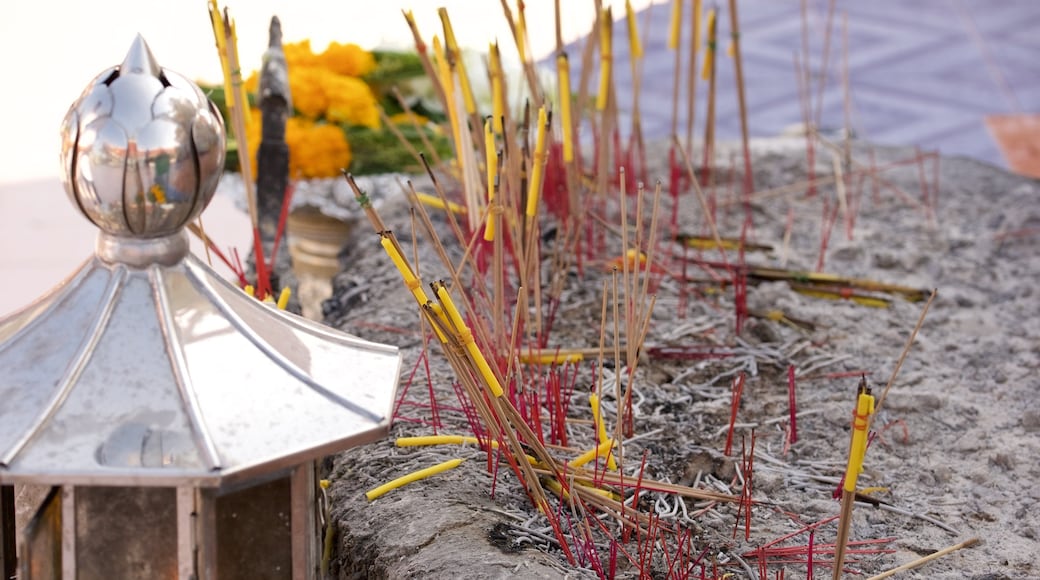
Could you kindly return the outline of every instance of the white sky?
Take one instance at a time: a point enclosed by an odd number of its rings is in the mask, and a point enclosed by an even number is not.
[[[0,111],[4,118],[0,149],[0,183],[58,176],[58,128],[69,106],[94,76],[121,61],[136,32],[144,35],[160,65],[198,80],[217,81],[221,78],[205,0],[38,0],[5,2],[0,25],[0,74],[4,76],[0,90]],[[465,47],[485,51],[488,43],[498,38],[504,46],[512,41],[498,0],[248,0],[223,1],[237,22],[240,55],[245,69],[256,69],[267,42],[269,16],[277,14],[282,22],[286,42],[311,38],[313,48],[320,51],[330,41],[353,42],[365,47],[412,47],[411,36],[400,9],[413,9],[421,33],[428,39],[441,30],[436,8],[447,6],[458,40]],[[544,56],[554,48],[553,0],[526,0],[526,10],[535,57]],[[592,0],[563,0],[565,41],[587,33],[593,16]],[[604,5],[614,4],[615,15],[624,14],[624,0],[604,0]],[[651,0],[632,0],[637,10],[650,4]]]

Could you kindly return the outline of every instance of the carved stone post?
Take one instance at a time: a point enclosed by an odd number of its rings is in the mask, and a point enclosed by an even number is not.
[[[269,46],[263,57],[259,86],[259,106],[262,118],[262,136],[257,155],[257,192],[259,227],[266,258],[271,260],[275,237],[289,180],[289,149],[285,139],[286,124],[292,108],[287,65],[282,46],[282,33],[279,18],[275,15],[271,20],[269,32]],[[271,282],[272,290],[277,294],[283,287],[291,287],[292,295],[288,309],[298,314],[301,310],[297,294],[297,281],[293,271],[287,240],[283,237],[272,263]]]

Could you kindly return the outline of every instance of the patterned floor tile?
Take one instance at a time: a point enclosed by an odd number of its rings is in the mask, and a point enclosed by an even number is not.
[[[1003,155],[983,120],[988,115],[1040,111],[1040,33],[1040,4],[1034,0],[918,0],[911,5],[897,0],[837,1],[836,14],[847,13],[850,81],[854,113],[852,126],[857,133],[877,142],[939,149],[944,153],[970,156],[1006,166],[1007,144]],[[745,0],[739,3],[750,133],[756,136],[774,135],[804,121],[793,61],[802,46],[801,3],[796,0]],[[644,130],[649,138],[665,138],[671,131],[674,54],[666,48],[671,3],[652,8],[643,75],[642,117]],[[717,75],[717,140],[733,140],[740,135],[732,61],[720,52]],[[836,23],[820,120],[821,128],[839,129],[844,123],[840,69],[840,30]],[[821,73],[826,0],[808,0],[813,99]],[[625,100],[632,86],[624,21],[615,22],[615,71],[622,110],[632,105]],[[720,51],[728,45],[729,18],[723,9],[719,19]],[[706,83],[698,84],[698,135],[706,106]],[[685,133],[685,79],[681,93],[680,133]],[[684,21],[683,45],[689,44],[689,14]],[[681,75],[685,78],[688,63],[683,62]],[[645,27],[645,12],[639,26]]]

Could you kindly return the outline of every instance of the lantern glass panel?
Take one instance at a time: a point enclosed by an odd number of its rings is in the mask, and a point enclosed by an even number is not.
[[[75,543],[77,580],[109,580],[113,578],[125,578],[176,579],[178,574],[177,539],[176,489],[163,487],[75,487]]]
[[[57,580],[61,578],[62,564],[62,526],[61,515],[62,511],[61,492],[60,487],[53,487],[36,513],[25,528],[21,550],[22,577],[31,580]]]
[[[290,578],[292,573],[291,502],[291,488],[290,477],[282,477],[272,481],[216,497],[217,557],[217,569],[220,580],[250,580],[258,578]]]

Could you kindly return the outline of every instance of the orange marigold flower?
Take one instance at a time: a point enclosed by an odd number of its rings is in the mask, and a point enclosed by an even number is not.
[[[290,153],[290,179],[332,177],[339,175],[341,169],[348,167],[352,158],[350,148],[342,130],[337,126],[321,123],[315,123],[309,120],[293,117],[288,120],[286,131],[286,140]]]
[[[379,118],[376,99],[370,87],[363,81],[357,78],[333,74],[329,74],[323,80],[323,86],[328,102],[328,107],[324,116],[331,122],[340,123],[344,122],[355,125],[361,125],[377,129],[379,125]]]
[[[376,64],[372,54],[355,44],[341,44],[337,42],[331,42],[326,50],[318,56],[318,62],[327,69],[341,75],[356,77],[364,76],[375,69]]]
[[[295,67],[308,67],[319,66],[318,57],[311,48],[310,41],[311,40],[307,39],[299,42],[283,44],[283,50],[290,72]]]
[[[294,108],[303,115],[312,119],[317,119],[323,116],[329,105],[329,101],[326,95],[325,82],[330,73],[320,68],[303,66],[289,66],[289,84]]]
[[[253,71],[247,79],[243,83],[243,87],[246,93],[255,95],[258,94],[259,88],[259,74],[257,71]]]

